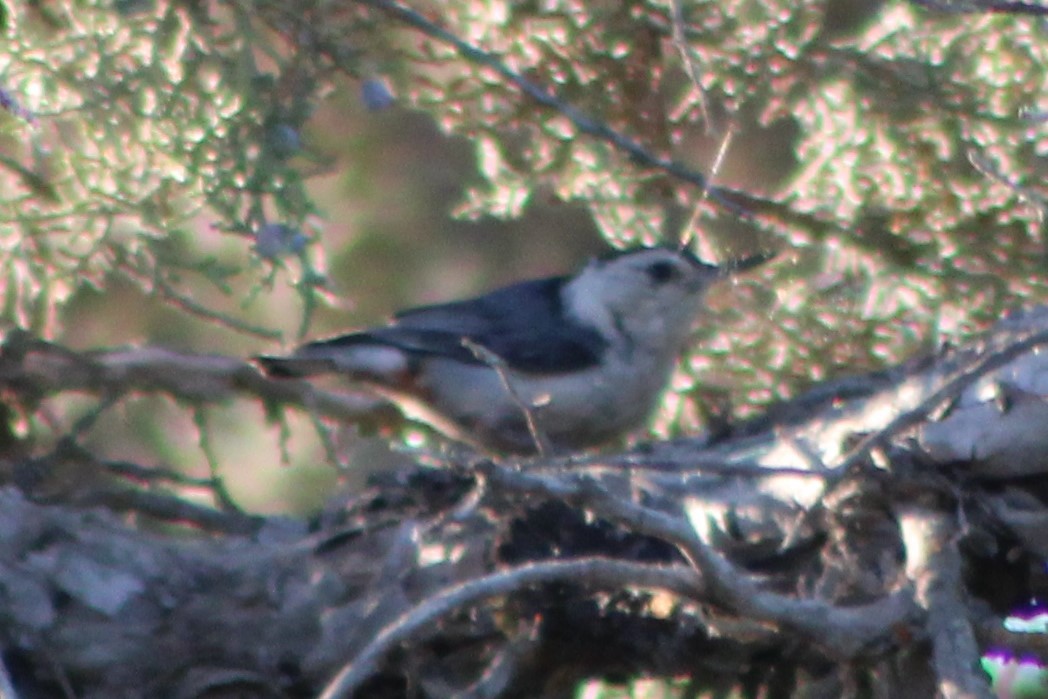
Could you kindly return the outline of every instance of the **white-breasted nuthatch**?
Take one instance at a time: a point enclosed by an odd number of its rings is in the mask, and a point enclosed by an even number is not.
[[[653,247],[629,249],[590,263],[574,276],[532,280],[510,285],[474,299],[410,309],[397,314],[390,324],[304,345],[287,357],[257,357],[266,373],[274,377],[301,377],[331,372],[345,375],[395,403],[409,417],[424,421],[450,437],[497,452],[534,453],[544,441],[558,451],[595,446],[640,426],[651,414],[688,339],[707,287],[728,273],[752,267],[769,258],[765,255],[718,267],[704,263],[686,249]]]

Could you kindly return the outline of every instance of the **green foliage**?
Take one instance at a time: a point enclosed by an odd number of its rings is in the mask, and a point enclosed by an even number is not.
[[[184,309],[246,331],[267,334],[222,310],[194,303],[183,290],[207,284],[230,295],[229,280],[250,268],[258,281],[264,268],[251,250],[251,235],[272,218],[301,229],[313,212],[300,167],[292,158],[301,148],[301,132],[324,80],[309,58],[290,57],[251,18],[245,5],[228,3],[213,16],[195,2],[53,2],[34,4],[6,16],[5,51],[0,57],[0,86],[18,96],[23,105],[0,113],[0,244],[3,254],[0,273],[5,319],[46,335],[56,332],[56,312],[80,285],[104,286],[107,275],[117,272]],[[227,264],[215,258],[219,232],[238,236],[238,251]],[[309,298],[317,278],[304,255],[300,291]]]

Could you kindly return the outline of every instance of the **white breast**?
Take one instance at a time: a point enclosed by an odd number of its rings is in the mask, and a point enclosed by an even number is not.
[[[651,366],[643,367],[622,358],[612,358],[597,368],[567,375],[547,376],[506,371],[516,397],[508,391],[496,370],[487,366],[469,365],[446,359],[432,358],[425,361],[417,383],[418,396],[395,396],[405,412],[462,441],[484,444],[513,452],[535,451],[534,441],[527,427],[522,405],[526,405],[543,436],[556,448],[567,450],[596,445],[641,425],[652,411],[672,367],[672,361],[653,362]]]

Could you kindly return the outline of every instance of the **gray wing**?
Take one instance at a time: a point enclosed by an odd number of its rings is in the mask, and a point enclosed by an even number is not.
[[[558,277],[519,283],[470,300],[410,309],[399,313],[391,325],[348,335],[312,344],[326,346],[346,346],[364,343],[385,344],[419,356],[438,355],[473,364],[483,364],[461,341],[466,338],[499,356],[512,369],[533,373],[559,373],[582,370],[599,364],[607,343],[596,330],[564,316],[560,291],[565,278]]]

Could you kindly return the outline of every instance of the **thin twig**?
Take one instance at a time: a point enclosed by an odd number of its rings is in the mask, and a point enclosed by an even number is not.
[[[151,277],[139,271],[128,265],[121,265],[121,272],[133,278],[141,284],[152,284],[155,290],[163,300],[186,313],[227,328],[234,331],[268,340],[281,340],[284,335],[280,331],[255,325],[215,311],[182,294],[161,277],[158,271]]]
[[[252,535],[263,526],[264,518],[235,511],[225,511],[194,503],[177,496],[128,488],[95,488],[76,495],[77,504],[84,507],[102,506],[113,512],[133,513],[161,521],[176,523],[206,531],[234,536]]]
[[[734,139],[735,131],[735,125],[731,124],[724,135],[719,146],[713,163],[711,167],[709,178],[711,182],[713,181],[723,165],[726,156]],[[707,196],[709,190],[703,191],[703,199]]]
[[[688,222],[681,237],[681,246],[691,246],[694,236],[692,232],[699,229],[698,225],[701,214],[701,205],[707,198],[709,194],[709,188],[705,188],[702,192],[699,202],[694,206]],[[722,165],[734,136],[735,130],[734,125],[730,125],[722,140],[710,171],[708,179],[711,184],[714,180]]]
[[[685,34],[685,24],[681,0],[672,0],[672,40],[680,55],[684,71],[697,92],[700,111],[708,133],[717,131],[716,127],[712,120],[708,107],[705,92],[702,86],[696,59],[694,53],[687,42]]]
[[[212,485],[211,489],[217,504],[223,511],[241,513],[240,509],[229,492],[220,473],[221,467],[220,461],[214,450],[210,437],[210,432],[207,426],[207,415],[205,409],[201,407],[197,407],[192,410],[193,422],[197,429],[198,445],[208,465]]]
[[[100,466],[111,473],[139,483],[152,483],[163,481],[177,485],[204,488],[212,488],[213,482],[211,478],[194,477],[167,466],[145,466],[132,462],[121,460],[100,459],[98,462]],[[77,444],[82,454],[90,453]]]
[[[830,475],[823,469],[812,469],[794,466],[773,466],[742,462],[733,462],[725,459],[707,460],[699,456],[677,460],[626,454],[619,456],[599,456],[582,459],[573,459],[536,465],[532,468],[547,473],[567,472],[580,473],[585,472],[594,473],[602,471],[625,472],[646,472],[678,477],[700,476],[712,474],[753,478],[772,478],[784,476],[796,476],[808,478],[825,479]]]
[[[176,495],[152,492],[135,487],[109,486],[86,486],[74,496],[80,506],[102,505],[113,511],[137,513],[160,520],[195,526],[205,530],[237,535],[254,533],[261,525],[263,519],[234,510],[220,511],[190,502]],[[127,478],[148,483],[164,480],[184,486],[204,487],[215,492],[216,485],[213,479],[195,479],[163,468],[153,469],[126,462],[99,459],[75,440],[72,435],[65,435],[49,454],[31,460],[42,467],[52,462],[69,460],[78,462],[80,470],[99,469]]]
[[[546,436],[540,431],[534,416],[532,408],[519,394],[509,378],[505,362],[500,357],[490,350],[474,342],[466,337],[462,337],[460,343],[479,360],[494,370],[497,374],[503,386],[510,398],[522,412],[530,435],[534,443],[539,456],[544,457],[553,453],[553,448]]]
[[[981,150],[970,148],[968,152],[968,159],[975,169],[992,181],[999,183],[1011,190],[1018,198],[1026,201],[1035,210],[1039,220],[1044,223],[1048,209],[1048,200],[1045,196],[1022,184],[1015,178],[1010,176],[1002,171],[997,163],[992,160],[988,154]]]

